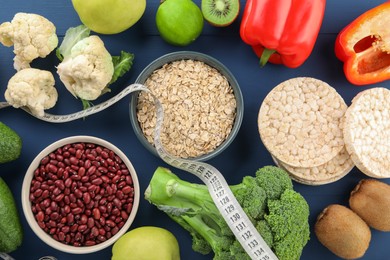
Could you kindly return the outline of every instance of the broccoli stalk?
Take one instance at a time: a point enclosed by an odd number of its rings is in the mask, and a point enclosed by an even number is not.
[[[245,176],[240,184],[229,186],[242,207],[265,241],[280,259],[299,259],[303,249],[309,239],[310,234],[308,220],[309,208],[305,199],[298,193],[293,190],[292,182],[287,173],[278,167],[267,166],[258,170],[255,177]],[[214,260],[221,259],[227,260],[232,259],[250,259],[224,220],[209,193],[206,185],[193,183],[182,180],[168,169],[158,166],[145,193],[145,199],[156,206],[191,234],[193,240],[192,247],[194,251],[204,254],[215,252]]]
[[[231,243],[233,234],[220,214],[209,194],[207,186],[193,183],[189,183],[180,179],[174,174],[167,169],[159,167],[155,174],[151,182],[145,193],[145,198],[154,204],[182,226],[195,237],[193,247],[205,254],[209,253],[211,250],[218,251]],[[205,240],[209,246],[206,248],[202,248],[205,244]]]

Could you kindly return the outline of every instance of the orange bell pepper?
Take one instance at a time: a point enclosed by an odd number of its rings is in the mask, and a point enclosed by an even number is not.
[[[348,81],[355,85],[366,85],[381,82],[390,79],[390,0],[365,12],[344,28],[338,35],[335,44],[335,53],[337,58],[344,62],[343,70]]]

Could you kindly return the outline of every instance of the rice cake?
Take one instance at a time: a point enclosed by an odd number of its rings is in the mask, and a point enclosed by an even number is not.
[[[311,185],[319,185],[328,184],[336,181],[340,179],[349,173],[353,168],[354,164],[349,155],[345,147],[341,152],[336,156],[328,162],[322,165],[314,167],[307,168],[301,167],[294,167],[287,165],[282,162],[277,162],[277,159],[275,159],[278,166],[286,170],[290,174],[291,178],[301,183]]]
[[[358,169],[368,176],[376,178],[386,178],[390,177],[390,89],[376,87],[361,92],[353,98],[352,103],[347,110],[345,117],[344,137],[347,150]]]
[[[258,116],[258,126],[261,139],[267,150],[278,160],[290,166],[297,167],[314,167],[319,166],[329,161],[342,151],[344,145],[344,141],[342,127],[343,119],[347,106],[342,97],[330,86],[327,83],[320,80],[308,77],[298,77],[283,82],[276,86],[265,98],[260,108]]]

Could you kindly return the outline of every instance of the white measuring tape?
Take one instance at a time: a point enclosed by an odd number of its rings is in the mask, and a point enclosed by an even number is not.
[[[208,164],[201,162],[184,159],[171,155],[165,151],[161,143],[160,136],[164,116],[163,108],[159,100],[152,95],[154,98],[157,110],[157,118],[154,142],[157,151],[162,160],[174,167],[184,170],[193,174],[200,178],[207,186],[210,194],[216,206],[239,242],[247,253],[252,259],[265,260],[277,260],[278,258],[268,246],[249,219],[234,196],[222,174],[214,167]],[[102,103],[91,107],[82,111],[65,115],[54,115],[46,113],[41,117],[37,117],[38,119],[53,123],[62,123],[71,121],[85,117],[99,112],[114,104],[129,94],[139,91],[145,91],[150,93],[149,89],[141,84],[132,84],[127,87],[117,95]],[[0,109],[10,105],[5,102],[0,102]],[[22,108],[26,111],[31,114],[29,110]]]

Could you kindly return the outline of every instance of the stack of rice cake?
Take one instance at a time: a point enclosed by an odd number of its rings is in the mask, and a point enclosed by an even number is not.
[[[326,83],[317,79],[306,77],[300,77],[288,80],[275,87],[266,97],[261,105],[258,117],[258,123],[260,136],[263,143],[272,156],[276,164],[287,171],[294,180],[301,183],[312,185],[318,185],[330,183],[338,180],[350,172],[355,165],[363,172],[372,177],[390,177],[389,168],[389,138],[390,130],[389,107],[390,103],[389,90],[382,88],[372,89],[370,93],[359,95],[353,100],[352,104],[349,108],[337,91]],[[377,160],[378,156],[360,156],[371,144],[378,145],[377,141],[366,142],[367,147],[360,147],[361,140],[372,134],[370,129],[376,129],[376,124],[380,126],[374,138],[378,140],[382,139],[381,160]],[[373,169],[369,171],[361,165],[372,165],[361,161],[366,160],[374,160],[378,165]],[[361,122],[356,122],[363,112],[365,118],[374,117],[380,118],[380,120],[365,121],[366,125]],[[372,101],[373,105],[359,105],[362,96]],[[360,124],[359,134],[356,134],[357,128],[356,124]]]

